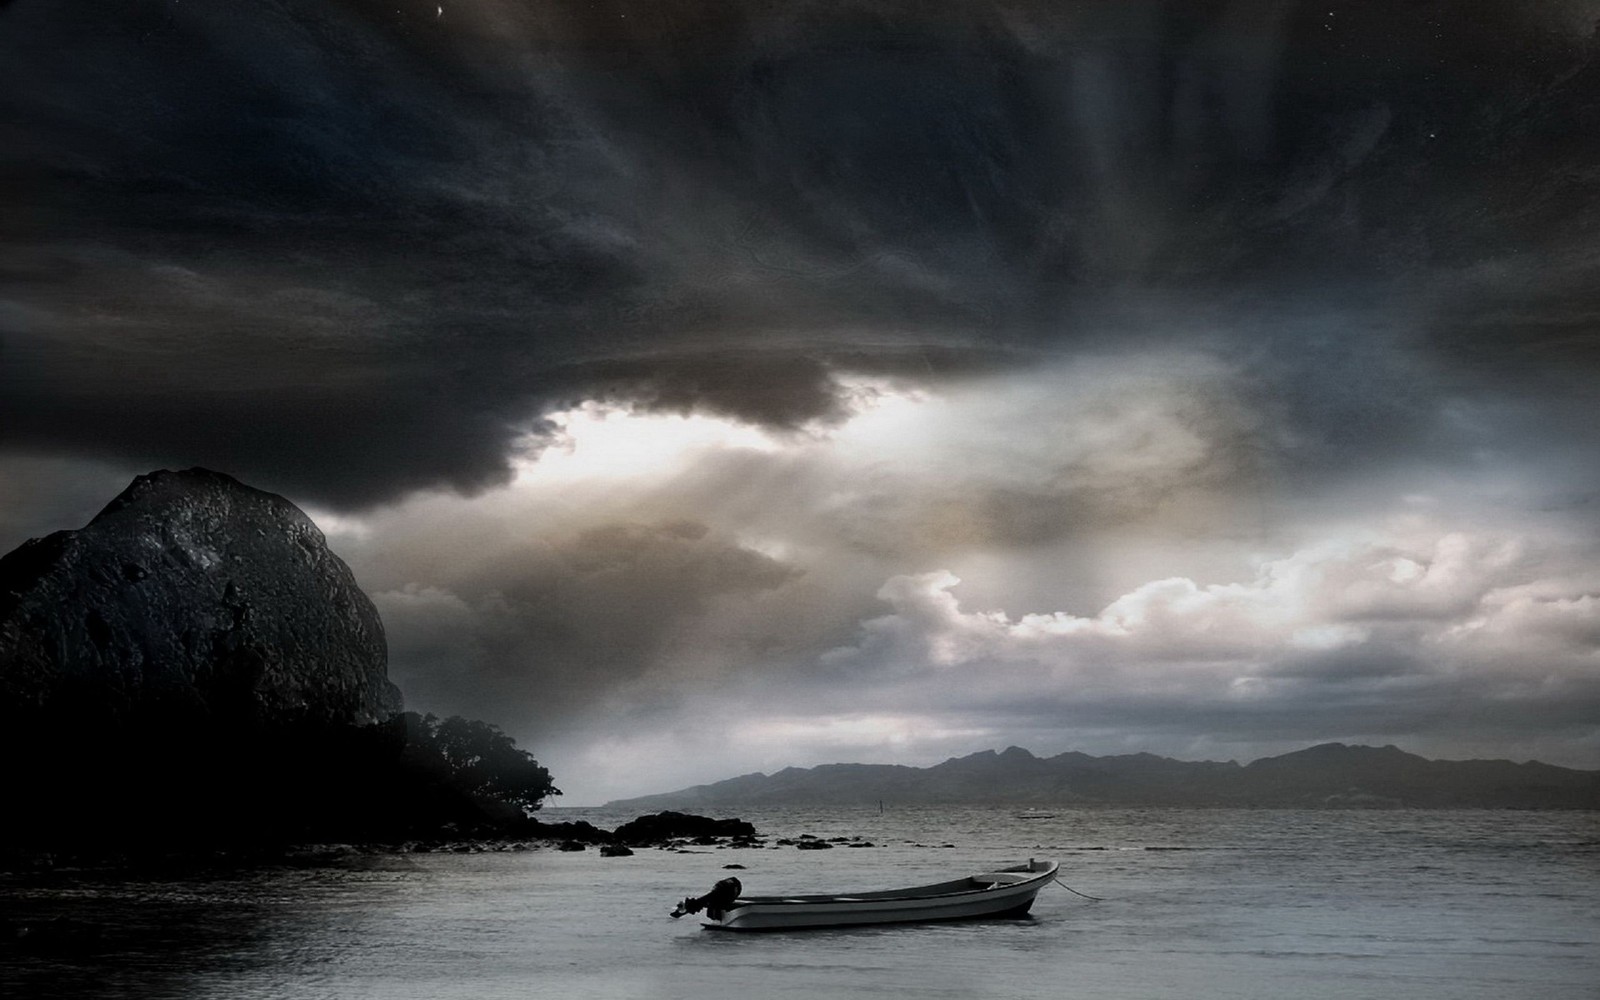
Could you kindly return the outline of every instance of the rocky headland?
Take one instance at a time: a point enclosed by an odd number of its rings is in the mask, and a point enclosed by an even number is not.
[[[141,475],[84,527],[29,541],[0,559],[0,749],[10,762],[0,787],[0,864],[49,867],[59,864],[141,864],[269,857],[317,859],[381,851],[467,853],[555,848],[627,856],[636,848],[765,847],[749,823],[670,811],[649,814],[609,831],[585,822],[543,822],[533,814],[556,789],[547,770],[489,722],[404,712],[400,691],[388,679],[384,631],[376,609],[311,520],[290,501],[207,469]]]
[[[193,469],[140,476],[85,527],[32,540],[0,559],[0,712],[7,721],[49,722],[76,729],[148,720],[185,727],[213,724],[322,727],[379,723],[401,711],[401,693],[388,679],[383,625],[373,604],[309,518],[285,498],[251,488],[224,474]]]
[[[223,846],[248,849],[306,842],[398,842],[404,839],[528,835],[531,811],[556,790],[547,771],[490,723],[403,713],[400,692],[388,678],[384,629],[374,606],[310,519],[290,501],[207,469],[141,475],[84,527],[29,541],[0,559],[0,749],[10,762],[1,792],[0,844],[13,849],[201,851]]]

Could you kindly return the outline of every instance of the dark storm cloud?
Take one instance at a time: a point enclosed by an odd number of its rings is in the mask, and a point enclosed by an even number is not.
[[[1367,303],[1374,285],[1402,292],[1400,329],[1362,335],[1351,356],[1378,357],[1393,341],[1467,365],[1516,352],[1531,327],[1540,348],[1518,356],[1540,373],[1594,356],[1584,317],[1561,289],[1599,286],[1586,245],[1594,222],[1600,118],[1593,13],[1581,4],[1382,5],[1255,0],[1076,4],[572,2],[112,3],[22,1],[0,12],[0,178],[6,194],[0,270],[0,448],[80,453],[133,464],[212,464],[308,499],[363,506],[431,485],[470,491],[506,480],[508,449],[551,401],[615,392],[668,412],[701,409],[787,428],[840,413],[829,370],[900,370],[915,343],[1014,361],[1120,335],[1099,317],[1138,313],[1148,293],[1225,304],[1299,294]],[[1387,439],[1431,403],[1372,408],[1353,373],[1278,362],[1298,347],[1248,330],[1224,338],[1230,350],[1262,352],[1265,390],[1309,380],[1283,417],[1302,441],[1340,433]],[[1484,271],[1535,255],[1551,267]],[[1496,325],[1473,305],[1486,297],[1509,322]],[[1440,307],[1432,288],[1467,290]]]
[[[724,416],[777,429],[792,430],[814,420],[837,421],[847,413],[831,379],[832,367],[820,358],[800,353],[777,355],[726,349],[703,353],[679,353],[657,358],[619,358],[574,368],[568,373],[591,399],[628,403],[645,411],[685,414],[700,412]]]
[[[494,555],[442,567],[437,580],[374,594],[388,626],[394,675],[414,701],[437,711],[516,720],[544,731],[563,729],[625,685],[654,672],[653,686],[698,679],[713,681],[734,663],[705,664],[695,646],[696,630],[717,602],[748,603],[799,578],[800,570],[747,548],[693,521],[657,523],[606,523],[561,540],[502,546]]]
[[[129,477],[123,470],[58,458],[22,457],[0,461],[0,550],[8,551],[27,539],[45,536],[57,530],[75,528],[88,523],[109,501],[127,486]]]

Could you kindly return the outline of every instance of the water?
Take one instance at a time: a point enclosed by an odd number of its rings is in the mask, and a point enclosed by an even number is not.
[[[866,998],[1213,998],[1278,1000],[1600,998],[1600,815],[1589,813],[1374,811],[1063,810],[1050,815],[1003,809],[745,812],[764,836],[864,836],[879,847],[825,851],[708,849],[690,855],[645,849],[631,858],[602,859],[595,851],[366,856],[313,865],[276,865],[117,877],[101,871],[0,877],[0,905],[10,926],[55,918],[47,935],[0,944],[0,997],[427,998]],[[1056,858],[1067,885],[1105,899],[1094,903],[1053,885],[1040,894],[1031,920],[749,935],[703,931],[694,919],[666,917],[677,899],[705,891],[735,863],[748,891],[764,893],[889,888],[965,874],[1032,857]],[[585,818],[607,827],[632,817],[559,809],[552,819]]]

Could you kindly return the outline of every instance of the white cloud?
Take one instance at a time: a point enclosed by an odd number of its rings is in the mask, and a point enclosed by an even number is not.
[[[1090,617],[1065,612],[1011,616],[1005,610],[965,610],[954,592],[960,580],[948,571],[895,576],[878,593],[892,613],[863,621],[856,642],[823,655],[825,664],[863,676],[925,677],[928,684],[952,685],[952,675],[971,674],[961,687],[967,694],[1003,685],[1005,676],[1019,672],[1031,681],[1052,677],[1053,695],[1068,702],[1108,696],[1114,691],[1183,693],[1196,698],[1260,700],[1268,692],[1287,693],[1313,676],[1319,685],[1361,687],[1421,670],[1433,681],[1451,683],[1468,677],[1479,683],[1534,672],[1580,679],[1600,669],[1600,590],[1591,577],[1555,572],[1518,537],[1415,531],[1329,541],[1262,564],[1251,581],[1204,585],[1188,578],[1163,579],[1140,585]]]
[[[1578,579],[1567,581],[1542,581],[1496,589],[1485,596],[1472,616],[1447,629],[1438,637],[1442,643],[1490,650],[1521,659],[1567,655],[1588,658],[1594,670],[1600,675],[1600,579]]]

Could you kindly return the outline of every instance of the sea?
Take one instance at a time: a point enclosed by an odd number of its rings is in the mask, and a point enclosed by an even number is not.
[[[743,810],[769,844],[764,848],[642,849],[629,858],[555,850],[346,854],[290,863],[182,865],[132,872],[58,868],[0,875],[6,941],[0,942],[0,997],[284,998],[637,1000],[641,998],[1011,998],[1299,1000],[1559,1000],[1600,997],[1600,812],[914,808]],[[1028,919],[763,934],[719,932],[668,914],[676,902],[734,874],[750,893],[847,892],[907,886],[980,872],[1031,858],[1058,860],[1061,883],[1046,886]],[[550,820],[584,819],[609,828],[633,817],[600,809],[553,809]],[[804,836],[873,845],[804,851],[774,841]]]

